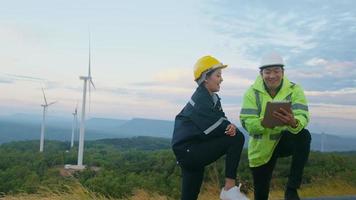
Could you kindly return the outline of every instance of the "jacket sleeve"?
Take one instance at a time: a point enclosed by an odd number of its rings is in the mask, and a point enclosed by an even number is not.
[[[224,135],[225,133],[226,128],[230,123],[226,117],[222,109],[216,109],[218,108],[214,107],[213,103],[205,99],[197,99],[195,103],[192,99],[190,103],[193,106],[190,118],[197,127],[204,132],[205,135],[211,135],[209,136],[218,135]],[[221,108],[220,102],[218,102],[220,108]]]
[[[307,101],[302,88],[298,85],[296,85],[293,92],[292,97],[292,109],[294,116],[297,121],[298,124],[296,128],[291,128],[293,127],[288,126],[288,131],[292,132],[292,133],[296,134],[299,132],[308,125],[309,121],[309,117],[308,106]]]
[[[254,94],[253,89],[250,88],[245,94],[243,100],[243,104],[240,113],[240,121],[242,125],[247,131],[250,135],[253,134],[261,134],[263,133],[265,129],[261,124],[263,117],[260,117],[260,114],[256,103],[256,99]]]

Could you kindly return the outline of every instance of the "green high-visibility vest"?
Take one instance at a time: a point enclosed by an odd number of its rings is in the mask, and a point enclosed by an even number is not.
[[[248,131],[250,138],[248,148],[249,167],[257,167],[267,163],[270,159],[274,150],[278,143],[281,136],[281,131],[287,130],[292,133],[296,134],[306,127],[309,121],[309,115],[307,102],[303,90],[300,85],[290,82],[284,75],[282,87],[273,99],[266,90],[261,76],[258,76],[255,82],[247,91],[244,96],[242,108],[240,114],[240,119],[242,126]],[[263,119],[267,102],[272,101],[281,101],[283,100],[289,100],[292,104],[292,110],[295,118],[298,122],[298,126],[295,128],[288,126],[278,126],[274,128],[264,128],[261,124],[262,119]]]

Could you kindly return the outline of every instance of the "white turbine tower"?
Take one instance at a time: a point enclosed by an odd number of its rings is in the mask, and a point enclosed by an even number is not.
[[[74,137],[76,132],[77,134],[77,121],[78,123],[77,114],[77,105],[73,114],[72,112],[73,118],[72,129],[71,142],[71,146],[69,147],[73,148],[74,144]]]
[[[85,121],[86,101],[86,97],[87,87],[89,87],[89,108],[90,106],[90,100],[91,86],[93,86],[95,90],[95,86],[92,80],[91,71],[91,52],[90,37],[90,33],[89,35],[89,58],[88,71],[88,75],[86,76],[80,76],[79,78],[84,81],[83,91],[82,108],[81,118],[80,125],[79,137],[78,158],[77,165],[73,165],[67,164],[63,168],[68,169],[81,170],[85,168],[83,164],[84,143],[85,129]]]
[[[43,118],[41,128],[40,146],[40,152],[43,152],[44,146],[44,141],[45,127],[45,123],[47,107],[57,102],[52,102],[48,104],[46,98],[45,93],[43,87],[42,90],[44,98],[44,104],[40,105],[43,107]]]
[[[90,93],[91,89],[90,90],[91,84],[95,89],[95,86],[92,80],[91,71],[91,53],[90,36],[89,38],[89,59],[88,72],[88,76],[80,76],[80,79],[84,81],[83,91],[82,108],[81,118],[80,127],[79,140],[78,155],[77,168],[80,169],[84,169],[83,162],[84,145],[85,127],[85,119],[86,103],[86,99],[87,85],[89,88],[89,95],[90,97]],[[90,105],[90,100],[89,102],[89,107]]]
[[[325,152],[325,145],[324,147],[325,143],[325,134],[323,131],[321,134],[321,152]]]

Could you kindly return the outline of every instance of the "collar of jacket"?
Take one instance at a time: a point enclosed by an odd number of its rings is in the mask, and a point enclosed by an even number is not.
[[[278,94],[281,89],[283,85],[284,79],[282,79],[280,84],[276,89],[276,94]],[[265,89],[270,95],[271,97],[271,94],[268,88],[268,87],[264,81],[263,84]]]
[[[252,84],[253,89],[260,91],[261,93],[268,94],[264,86],[264,82],[261,75],[259,75],[256,79],[253,85]],[[282,86],[278,92],[278,93],[287,91],[288,90],[294,85],[288,80],[289,79],[285,76],[283,76],[283,82]]]
[[[201,96],[201,97],[205,99],[209,99],[214,106],[214,101],[212,96],[210,94],[206,87],[205,88],[204,84],[202,84],[198,86],[197,91]],[[215,95],[217,98],[219,102],[220,98],[216,93],[215,93],[212,94]]]

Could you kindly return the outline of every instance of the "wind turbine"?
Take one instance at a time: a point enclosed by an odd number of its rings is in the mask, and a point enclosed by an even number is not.
[[[79,76],[80,80],[83,80],[84,83],[83,88],[82,109],[80,125],[79,138],[78,156],[77,165],[66,164],[63,168],[68,169],[81,170],[85,168],[83,164],[84,143],[85,129],[85,120],[86,102],[86,98],[87,86],[89,90],[89,106],[90,108],[90,103],[91,85],[95,90],[95,86],[92,80],[91,71],[91,51],[90,36],[90,32],[89,34],[89,56],[88,71],[88,75],[86,76]]]
[[[321,152],[325,152],[325,134],[323,131],[321,134]]]
[[[90,34],[89,36],[89,58],[88,71],[88,75],[86,76],[80,76],[80,80],[82,80],[84,81],[83,90],[82,109],[80,127],[79,140],[78,155],[77,168],[82,169],[84,169],[83,162],[84,145],[85,127],[85,119],[86,103],[86,99],[87,85],[89,88],[89,95],[90,97],[91,85],[94,87],[95,90],[95,86],[92,80],[91,71],[91,51],[90,38]]]
[[[76,132],[77,134],[77,121],[78,123],[77,114],[77,108],[78,104],[75,109],[74,113],[72,113],[73,117],[72,129],[71,142],[71,146],[69,147],[73,148],[74,144],[74,137]]]
[[[45,93],[43,88],[42,86],[42,90],[44,98],[44,104],[40,105],[43,107],[43,118],[41,128],[40,146],[40,152],[43,152],[44,144],[44,139],[45,127],[45,123],[47,107],[57,102],[55,101],[56,102],[52,102],[48,104],[46,98]]]

